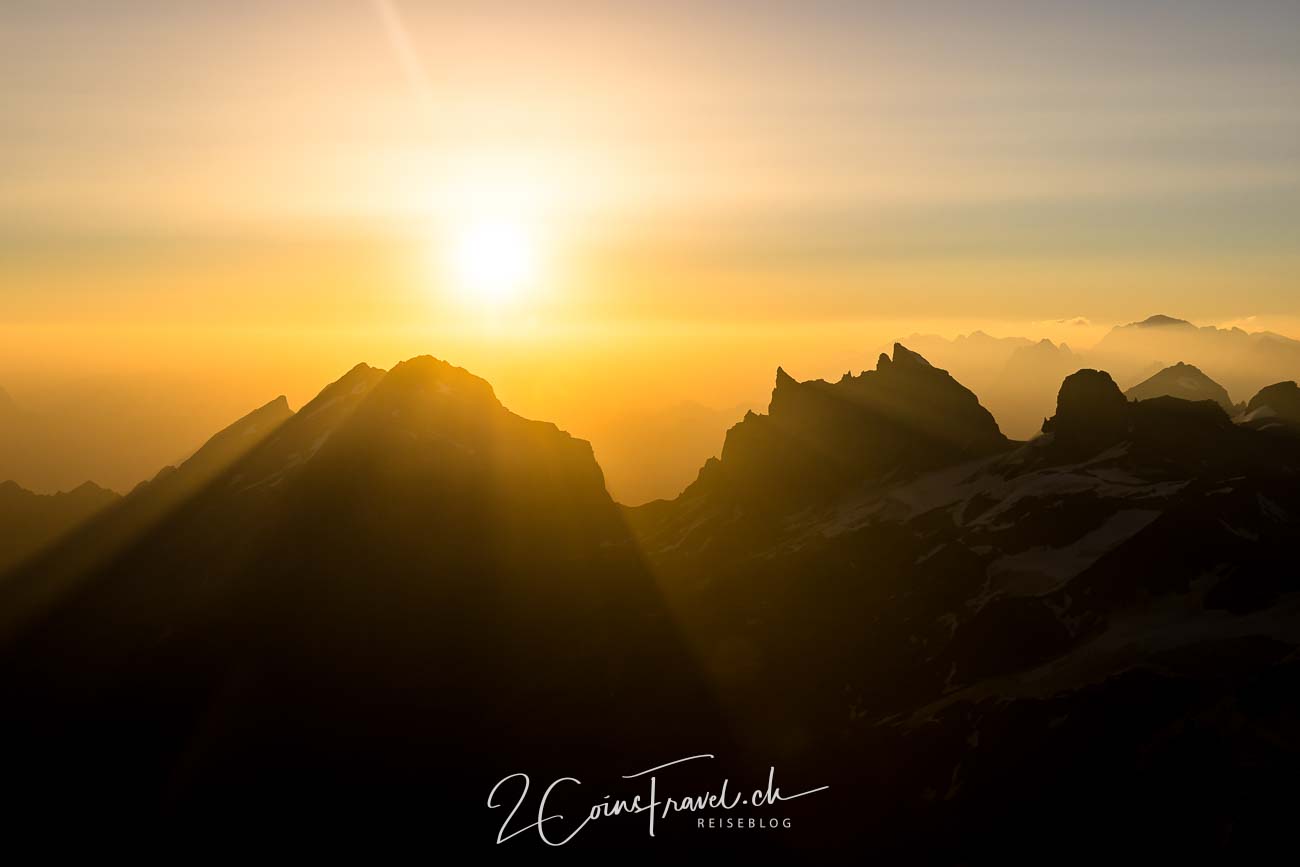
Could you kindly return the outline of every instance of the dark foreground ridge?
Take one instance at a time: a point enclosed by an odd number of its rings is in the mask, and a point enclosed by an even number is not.
[[[790,775],[789,791],[828,784],[829,790],[787,806],[796,825],[780,834],[701,837],[693,817],[662,823],[653,841],[638,822],[599,822],[572,845],[687,845],[739,849],[849,848],[857,854],[940,861],[1138,845],[1168,852],[1247,849],[1286,835],[1300,738],[1300,611],[1294,550],[1300,515],[1300,451],[1294,382],[1264,388],[1234,419],[1217,400],[1127,399],[1106,372],[1085,369],[1066,377],[1041,438],[1009,442],[973,393],[917,354],[899,345],[870,372],[802,383],[779,370],[768,414],[750,414],[729,432],[723,452],[679,498],[627,510],[611,502],[588,443],[503,408],[487,382],[434,357],[413,358],[386,372],[359,364],[295,414],[277,399],[219,434],[190,459],[109,506],[0,582],[0,757],[25,814],[68,822],[146,820],[182,830],[289,834],[304,828],[422,830],[436,813],[442,840],[490,848],[506,812],[486,809],[487,791],[506,774],[528,772],[536,784],[572,775],[597,802],[626,774],[700,752],[719,756],[698,788]],[[532,850],[541,842],[529,832],[505,845]]]

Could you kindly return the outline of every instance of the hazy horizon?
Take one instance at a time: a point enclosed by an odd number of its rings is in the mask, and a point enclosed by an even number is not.
[[[39,493],[67,490],[89,480],[124,493],[165,466],[179,463],[218,430],[283,393],[295,411],[358,362],[386,369],[411,356],[435,355],[489,381],[508,410],[550,423],[592,443],[614,499],[631,504],[679,493],[707,457],[718,455],[726,429],[739,422],[747,408],[765,412],[778,365],[800,380],[829,379],[874,368],[877,356],[898,339],[929,355],[918,335],[947,341],[979,331],[994,337],[1066,344],[1083,358],[1113,326],[1074,318],[1050,322],[896,321],[713,326],[653,323],[586,332],[534,330],[466,335],[415,330],[394,334],[248,332],[235,353],[228,354],[226,332],[174,331],[140,363],[114,356],[112,345],[121,336],[95,339],[92,331],[72,331],[45,346],[60,347],[60,365],[50,365],[42,348],[20,357],[11,342],[0,365],[1,384],[19,411],[38,422],[40,453],[0,454],[0,473]],[[1016,424],[1000,402],[1010,398],[980,375],[978,360],[966,359],[946,367],[990,409],[1008,435],[1023,439],[1036,434],[1037,422]],[[1035,395],[1029,414],[1049,415],[1060,374],[1051,372],[1052,395]],[[1256,333],[1287,325],[1257,320],[1215,323]],[[1204,359],[1151,356],[1153,360],[1198,362],[1212,373],[1229,373]],[[1134,376],[1115,371],[1122,388],[1136,384]],[[286,341],[298,349],[287,364],[282,354]],[[1299,374],[1279,368],[1273,382]],[[991,375],[1002,369],[1002,359],[991,359]],[[136,334],[129,339],[138,347],[149,338]]]
[[[1299,336],[1300,208],[1300,58],[1292,49],[1300,8],[1288,3],[938,3],[755,2],[739,6],[478,3],[469,7],[384,0],[332,0],[307,6],[240,1],[209,6],[138,0],[106,6],[72,0],[7,8],[0,36],[0,101],[8,121],[0,143],[8,193],[0,202],[0,381],[21,407],[65,419],[46,456],[24,456],[30,484],[45,491],[93,478],[120,490],[181,458],[220,426],[283,392],[296,407],[358,361],[382,367],[421,353],[444,358],[489,380],[510,409],[587,437],[616,465],[633,461],[612,439],[620,423],[692,403],[717,411],[764,404],[777,365],[805,380],[872,368],[877,353],[914,332],[952,336],[977,330],[1088,347],[1112,326],[1158,314]],[[609,466],[613,489],[649,491],[625,466]],[[1023,436],[1033,406],[1011,424]]]

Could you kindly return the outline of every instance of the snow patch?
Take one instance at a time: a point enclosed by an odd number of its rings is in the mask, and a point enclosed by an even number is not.
[[[1068,545],[1057,548],[1042,546],[999,558],[989,565],[986,573],[995,587],[1012,596],[1035,596],[1054,592],[1105,555],[1144,529],[1162,513],[1157,509],[1128,509],[1115,512],[1099,527]]]

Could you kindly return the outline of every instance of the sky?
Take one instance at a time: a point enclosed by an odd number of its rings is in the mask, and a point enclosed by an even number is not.
[[[222,2],[12,0],[0,17],[0,386],[31,403],[86,377],[162,378],[206,390],[210,412],[193,415],[195,428],[286,391],[295,405],[360,359],[382,366],[427,351],[484,374],[520,412],[578,423],[598,412],[687,398],[725,407],[764,395],[777,362],[811,377],[867,366],[890,335],[987,329],[1062,340],[1061,320],[1088,319],[1087,343],[1109,325],[1163,312],[1206,323],[1246,320],[1300,335],[1300,3],[1258,2],[764,2],[417,2],[409,0],[235,0]],[[486,225],[488,238],[517,238],[526,272],[504,301],[468,282],[457,262]]]

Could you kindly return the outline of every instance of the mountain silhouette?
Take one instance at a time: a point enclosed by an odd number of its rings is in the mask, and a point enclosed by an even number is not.
[[[921,354],[937,366],[947,369],[961,371],[960,378],[967,385],[982,395],[984,389],[1003,369],[1017,351],[1034,345],[1034,341],[1021,337],[994,338],[981,329],[949,339],[931,334],[914,334],[899,341]]]
[[[1226,390],[1195,366],[1179,362],[1172,366],[1165,368],[1151,377],[1125,391],[1125,396],[1133,400],[1141,400],[1163,396],[1169,396],[1191,401],[1212,400],[1231,413],[1239,409],[1232,402]]]
[[[1132,418],[1131,407],[1108,373],[1090,369],[1083,369],[1067,377],[1062,383],[1058,396],[1056,414],[1043,423],[1043,433],[1053,433],[1057,442],[1077,443],[1080,449],[1094,451],[1122,440],[1130,431]]]
[[[1260,390],[1246,405],[1242,423],[1260,430],[1281,428],[1288,429],[1300,429],[1300,389],[1294,381],[1287,381],[1273,384]]]
[[[835,384],[821,380],[798,382],[779,367],[767,415],[750,413],[727,433],[720,458],[710,460],[685,495],[724,498],[745,508],[785,510],[892,473],[907,473],[1001,450],[1009,446],[992,416],[971,392],[946,373],[900,344],[894,344],[893,358],[881,353],[875,370],[855,375],[847,373]]]
[[[798,765],[818,768],[853,804],[846,841],[860,848],[886,839],[893,855],[963,861],[975,853],[1040,853],[1087,826],[1086,850],[1138,839],[1170,851],[1190,850],[1178,835],[1189,814],[1217,823],[1232,848],[1275,837],[1300,733],[1286,722],[1300,707],[1290,690],[1299,680],[1300,619],[1288,601],[1300,588],[1291,564],[1300,523],[1300,446],[1233,422],[1219,403],[1164,396],[1129,402],[1106,371],[1084,369],[1065,377],[1043,437],[970,456],[949,453],[947,464],[808,493],[778,521],[751,510],[714,507],[697,491],[631,511],[630,518],[684,625],[735,705],[747,707],[769,695],[783,695],[747,733],[770,750],[788,749],[791,731],[821,732],[790,754]]]
[[[1156,362],[1162,369],[1179,359],[1205,370],[1213,370],[1217,381],[1231,394],[1252,394],[1263,386],[1300,371],[1300,342],[1269,332],[1249,332],[1237,327],[1197,326],[1184,320],[1158,314],[1143,321],[1111,329],[1090,351],[1087,359],[1090,365],[1107,369],[1121,382],[1137,382],[1151,376],[1150,366]]]
[[[1080,359],[1065,342],[1058,345],[1047,339],[1016,348],[988,386],[987,399],[982,392],[981,397],[1006,431],[1025,431],[1025,438],[1040,428],[1047,409],[1051,407],[1062,379],[1082,366]]]
[[[26,745],[8,766],[39,808],[151,810],[160,806],[204,828],[238,792],[239,814],[253,824],[334,816],[367,825],[433,809],[458,816],[489,839],[500,819],[481,808],[492,782],[518,770],[595,773],[617,756],[634,770],[721,733],[721,721],[603,482],[588,443],[503,408],[487,382],[447,362],[421,356],[384,371],[360,364],[291,416],[280,398],[220,433],[181,466],[153,480],[4,582],[6,649],[0,661],[5,743]],[[70,794],[58,781],[69,775],[92,782]]]
[[[1137,329],[1160,328],[1195,328],[1192,324],[1185,320],[1161,314],[1157,314],[1151,316],[1146,319],[1139,322],[1132,323],[1125,327]]]
[[[1032,341],[1023,337],[994,338],[980,331],[948,340],[931,335],[913,335],[906,343],[949,371],[975,392],[997,419],[1002,432],[1015,439],[1027,439],[1037,434],[1044,419],[1051,415],[1060,381],[1068,374],[1083,368],[1107,370],[1122,389],[1134,389],[1133,398],[1145,398],[1167,394],[1175,397],[1220,399],[1220,394],[1198,396],[1176,387],[1176,381],[1150,391],[1137,389],[1169,367],[1183,364],[1214,372],[1214,379],[1225,391],[1239,396],[1252,394],[1268,384],[1300,375],[1300,342],[1269,332],[1248,332],[1240,328],[1200,327],[1184,319],[1161,314],[1111,329],[1095,346],[1082,351],[1047,340]],[[1224,404],[1230,413],[1240,412],[1239,406]]]
[[[6,571],[120,499],[118,494],[88,482],[70,491],[43,496],[26,490],[11,481],[0,482],[0,575]]]
[[[196,491],[273,433],[293,415],[285,397],[281,396],[248,414],[213,436],[197,451],[177,467],[165,467],[152,481],[139,485],[133,493],[142,496],[160,496],[162,488],[181,496]]]
[[[1271,385],[1236,423],[1215,400],[1127,399],[1108,372],[1085,367],[1063,378],[1042,437],[1010,442],[970,389],[899,344],[869,372],[801,383],[779,368],[768,414],[748,414],[682,496],[627,509],[612,501],[588,443],[508,411],[487,382],[444,361],[421,356],[384,371],[359,364],[296,413],[274,400],[23,565],[0,585],[4,643],[0,656],[0,758],[26,809],[58,815],[166,816],[174,828],[309,829],[326,822],[388,831],[436,812],[449,839],[490,842],[502,818],[482,806],[489,788],[508,773],[605,785],[615,776],[707,750],[735,781],[772,766],[833,794],[782,805],[809,834],[747,838],[725,845],[769,852],[804,845],[938,861],[1042,854],[1063,839],[1090,853],[1137,841],[1184,854],[1202,846],[1186,823],[1209,824],[1231,850],[1284,837],[1300,739],[1300,619],[1293,544],[1300,527],[1300,439],[1262,422],[1293,417],[1295,383]],[[628,830],[605,823],[583,839],[626,847]],[[692,821],[664,824],[659,833],[699,841]]]

